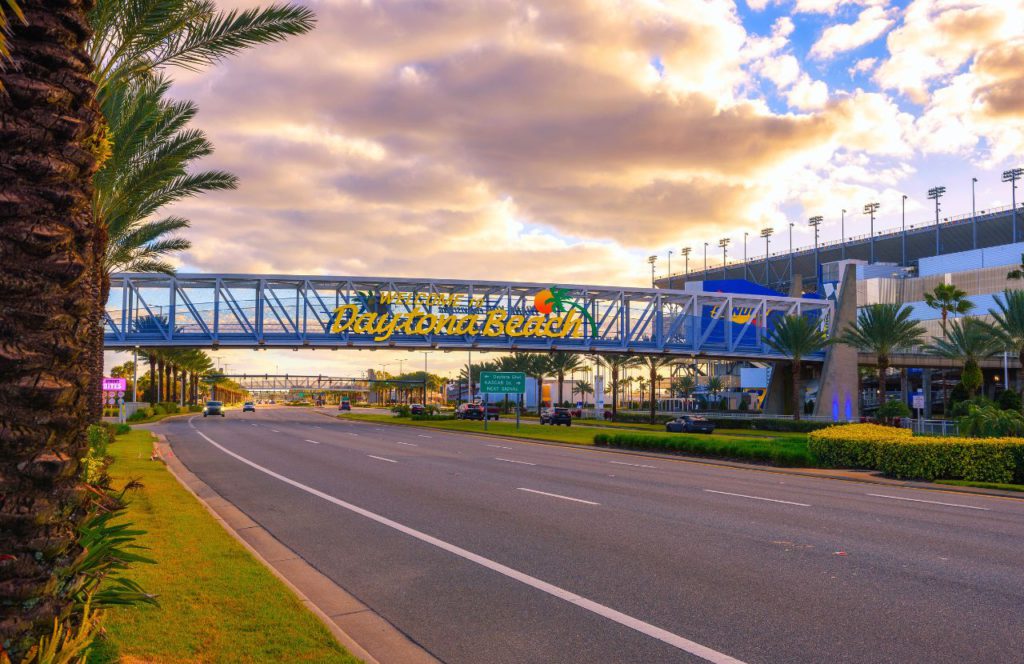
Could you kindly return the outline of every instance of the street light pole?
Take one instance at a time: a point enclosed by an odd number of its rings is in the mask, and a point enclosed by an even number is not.
[[[688,258],[691,252],[691,247],[685,247],[680,250],[680,254],[684,256],[685,261],[684,276],[688,276]]]
[[[940,205],[939,200],[944,194],[946,189],[944,186],[939,186],[928,190],[927,198],[935,201],[935,224],[936,256],[938,256],[940,252],[940,241],[939,218]],[[1013,235],[1016,235],[1015,230]]]
[[[841,256],[844,261],[846,257],[845,250],[845,215],[847,211],[846,209],[842,209],[841,222]]]
[[[673,253],[672,249],[667,251],[667,275],[669,280],[668,287],[671,288],[671,257]]]
[[[820,271],[818,267],[819,265],[818,247],[819,227],[823,220],[822,215],[816,215],[808,219],[808,224],[814,228],[814,244],[815,256],[814,260],[816,273],[815,280],[816,288],[818,288],[819,279],[818,275]]]
[[[426,406],[427,400],[427,388],[428,366],[428,355],[433,351],[421,351],[424,355],[424,367],[423,390],[423,405]]]
[[[657,256],[652,255],[648,257],[648,262],[651,266],[651,287],[654,288],[655,286],[655,265],[657,260]]]
[[[747,251],[747,241],[749,232],[744,232],[743,249],[744,273],[744,280],[748,279]]]
[[[138,401],[138,389],[137,385],[138,369],[138,354],[139,346],[135,344],[133,351],[133,370],[132,393],[132,401],[133,403]]]
[[[795,225],[795,222],[789,222],[789,272],[790,286],[792,289],[793,273],[793,229]]]
[[[875,201],[864,206],[864,213],[870,215],[870,259],[869,263],[875,263],[875,254],[874,249],[875,239],[873,227],[875,214],[881,205]]]
[[[705,280],[707,277],[707,272],[708,268],[707,263],[707,251],[709,244],[708,242],[704,242],[704,274]]]
[[[1017,180],[1024,177],[1024,168],[1015,168],[1003,172],[1002,177],[1002,182],[1010,182],[1011,186],[1013,230],[1013,243],[1017,242],[1017,209],[1015,195],[1017,185],[1016,184]]]
[[[902,233],[902,261],[901,265],[905,267],[907,266],[906,253],[906,237],[905,214],[905,206],[908,195],[902,195],[901,225]]]
[[[976,214],[975,186],[978,180],[976,177],[972,177],[972,229],[973,249],[977,249],[977,237]]]
[[[722,272],[722,278],[724,281],[726,273],[727,251],[727,247],[730,242],[730,238],[723,238],[719,240],[719,245],[722,249],[723,253]]]
[[[770,238],[774,231],[770,226],[762,229],[760,233],[762,237],[764,237],[766,243],[765,266],[765,287],[770,283],[769,262],[769,246]]]

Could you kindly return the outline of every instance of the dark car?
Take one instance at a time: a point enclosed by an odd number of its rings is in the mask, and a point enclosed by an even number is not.
[[[422,404],[410,404],[409,409],[411,415],[424,415],[426,412],[426,407]]]
[[[568,408],[556,407],[543,409],[540,414],[539,422],[541,425],[546,424],[556,425],[563,424],[567,426],[571,426],[572,420],[572,416]]]
[[[351,411],[351,405],[349,401],[343,401],[339,403],[338,410],[341,411]]]
[[[203,416],[206,417],[209,415],[217,415],[224,416],[223,403],[219,401],[208,401],[203,410]]]
[[[466,403],[460,405],[457,409],[455,415],[457,419],[484,420],[485,407],[483,403]],[[499,420],[500,409],[495,405],[486,405],[487,418],[491,420]]]
[[[249,401],[243,404],[243,412],[255,412],[256,410],[254,402]]]
[[[684,433],[705,433],[709,434],[713,432],[715,428],[715,424],[703,417],[692,415],[683,415],[673,420],[666,423],[666,431],[671,432]]]

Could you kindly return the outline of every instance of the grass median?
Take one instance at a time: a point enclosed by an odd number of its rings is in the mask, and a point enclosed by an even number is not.
[[[102,623],[107,636],[95,642],[89,663],[144,662],[155,664],[189,662],[315,662],[347,664],[359,661],[347,653],[318,619],[301,605],[297,597],[224,529],[160,462],[150,460],[153,434],[138,429],[118,437],[108,450],[115,460],[109,469],[115,486],[122,486],[134,478],[142,482],[143,488],[130,494],[128,518],[147,533],[139,541],[158,564],[136,566],[129,576],[158,597],[160,605],[111,609]]]
[[[489,422],[485,433],[482,421],[468,420],[420,420],[383,414],[350,413],[337,416],[342,419],[385,424],[414,426],[478,434],[586,445],[594,445],[598,436],[604,446],[631,449],[770,463],[782,466],[813,466],[815,461],[807,449],[806,434],[772,435],[752,437],[747,429],[732,435],[716,431],[713,435],[700,434],[667,433],[662,430],[641,431],[574,425],[568,427],[522,423],[518,431],[513,422]]]

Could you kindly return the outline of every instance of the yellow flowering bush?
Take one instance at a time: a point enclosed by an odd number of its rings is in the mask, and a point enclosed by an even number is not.
[[[851,424],[832,427],[809,433],[808,448],[824,465],[836,467],[850,467],[880,470],[887,475],[902,479],[933,480],[937,478],[1006,483],[1013,482],[1024,482],[1024,438],[970,438],[927,436],[913,436],[910,430],[873,424]]]

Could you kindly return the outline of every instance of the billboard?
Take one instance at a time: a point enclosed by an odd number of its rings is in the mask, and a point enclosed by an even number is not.
[[[124,378],[114,378],[104,377],[102,380],[102,391],[107,392],[123,392],[127,391],[127,380]]]

